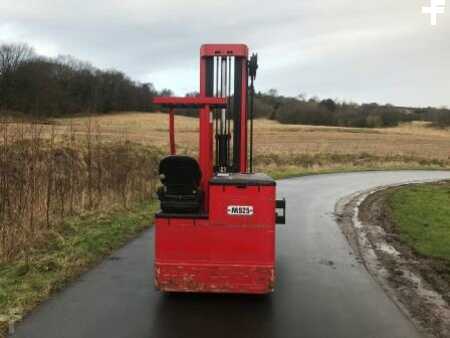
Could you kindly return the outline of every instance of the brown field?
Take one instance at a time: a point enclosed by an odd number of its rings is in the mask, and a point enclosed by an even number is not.
[[[335,169],[347,167],[362,168],[406,168],[429,167],[448,167],[450,162],[450,130],[435,129],[422,122],[407,123],[395,128],[375,129],[331,127],[296,125],[285,125],[269,120],[255,120],[255,150],[257,166],[269,167],[273,169],[280,167],[292,169],[297,166],[313,170],[320,169]],[[168,150],[168,126],[167,115],[160,113],[140,113],[130,112],[103,116],[55,120],[57,132],[62,132],[71,126],[76,132],[83,134],[89,121],[95,125],[98,132],[107,139],[113,140],[125,138],[133,142],[160,147]],[[179,152],[196,153],[198,146],[198,120],[194,118],[176,116],[176,141]]]
[[[414,122],[393,128],[377,129],[351,128],[281,124],[275,121],[263,120],[255,120],[255,145],[257,153],[275,153],[279,154],[304,153],[314,154],[325,153],[351,154],[368,153],[377,156],[391,156],[398,155],[429,159],[449,160],[450,154],[450,130],[433,129],[422,122]],[[168,148],[168,123],[166,114],[158,113],[135,113],[131,112],[111,115],[68,119],[56,119],[57,129],[61,132],[72,124],[74,129],[78,133],[85,133],[89,120],[98,127],[100,134],[108,139],[126,138],[133,142],[153,145],[164,148]],[[176,116],[176,142],[179,149],[191,151],[196,151],[198,143],[198,120],[192,117]]]
[[[450,129],[436,129],[423,122],[407,123],[395,128],[373,129],[281,124],[275,121],[263,119],[255,121],[255,167],[259,170],[265,170],[277,177],[307,173],[348,170],[387,169],[417,169],[422,168],[433,169],[450,168]],[[151,145],[168,152],[168,118],[166,114],[158,113],[126,112],[99,116],[54,119],[40,126],[40,134],[49,136],[53,132],[61,139],[74,134],[78,139],[91,134],[107,142],[128,141],[146,146]],[[198,149],[198,119],[181,116],[176,116],[176,144],[179,153],[196,154]]]

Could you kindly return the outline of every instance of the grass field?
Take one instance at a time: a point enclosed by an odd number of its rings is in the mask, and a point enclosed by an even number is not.
[[[422,255],[446,260],[450,263],[450,182],[446,182],[448,183],[416,185],[405,187],[397,190],[389,197],[388,202],[392,211],[393,219],[397,227],[401,239],[415,249],[415,251]]]
[[[258,170],[266,170],[278,177],[303,173],[367,169],[388,169],[446,168],[450,167],[450,129],[434,129],[422,122],[407,123],[395,128],[374,129],[288,125],[264,119],[255,121],[255,164]],[[134,142],[156,146],[168,151],[168,119],[166,114],[129,112],[102,116],[55,120],[57,133],[65,133],[69,127],[79,134],[85,133],[87,124],[91,123],[102,136],[110,140],[125,138]],[[176,143],[179,152],[193,154],[198,151],[198,120],[194,118],[176,116]]]

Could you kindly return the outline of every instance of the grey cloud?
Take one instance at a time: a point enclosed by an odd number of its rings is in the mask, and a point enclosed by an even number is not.
[[[42,52],[49,54],[70,54],[104,68],[112,67],[122,70],[137,80],[155,82],[156,87],[169,86],[179,94],[198,88],[198,47],[205,42],[246,42],[261,55],[261,71],[258,77],[258,89],[278,88],[281,93],[292,96],[302,92],[312,95],[335,97],[348,100],[388,102],[405,105],[450,105],[450,43],[450,5],[446,14],[439,17],[439,25],[431,28],[427,17],[421,14],[421,7],[429,1],[409,0],[350,1],[346,0],[227,1],[136,0],[122,1],[93,1],[83,4],[78,1],[21,1],[3,0],[0,5],[0,40],[19,40],[28,42]]]

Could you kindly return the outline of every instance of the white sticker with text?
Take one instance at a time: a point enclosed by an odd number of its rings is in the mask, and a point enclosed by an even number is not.
[[[254,212],[253,211],[253,206],[246,206],[230,205],[229,207],[228,205],[227,211],[228,215],[237,216],[252,216]]]

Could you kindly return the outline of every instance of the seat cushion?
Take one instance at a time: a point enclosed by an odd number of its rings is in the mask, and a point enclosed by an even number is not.
[[[195,193],[191,194],[171,194],[165,191],[165,189],[161,187],[158,191],[158,196],[161,203],[161,210],[165,213],[195,213],[200,211],[203,198],[203,194],[199,191]]]
[[[165,158],[160,162],[159,173],[161,177],[161,181],[166,187],[168,192],[173,193],[189,194],[198,189],[201,178],[201,171],[198,162],[192,157],[180,155],[172,155]]]

